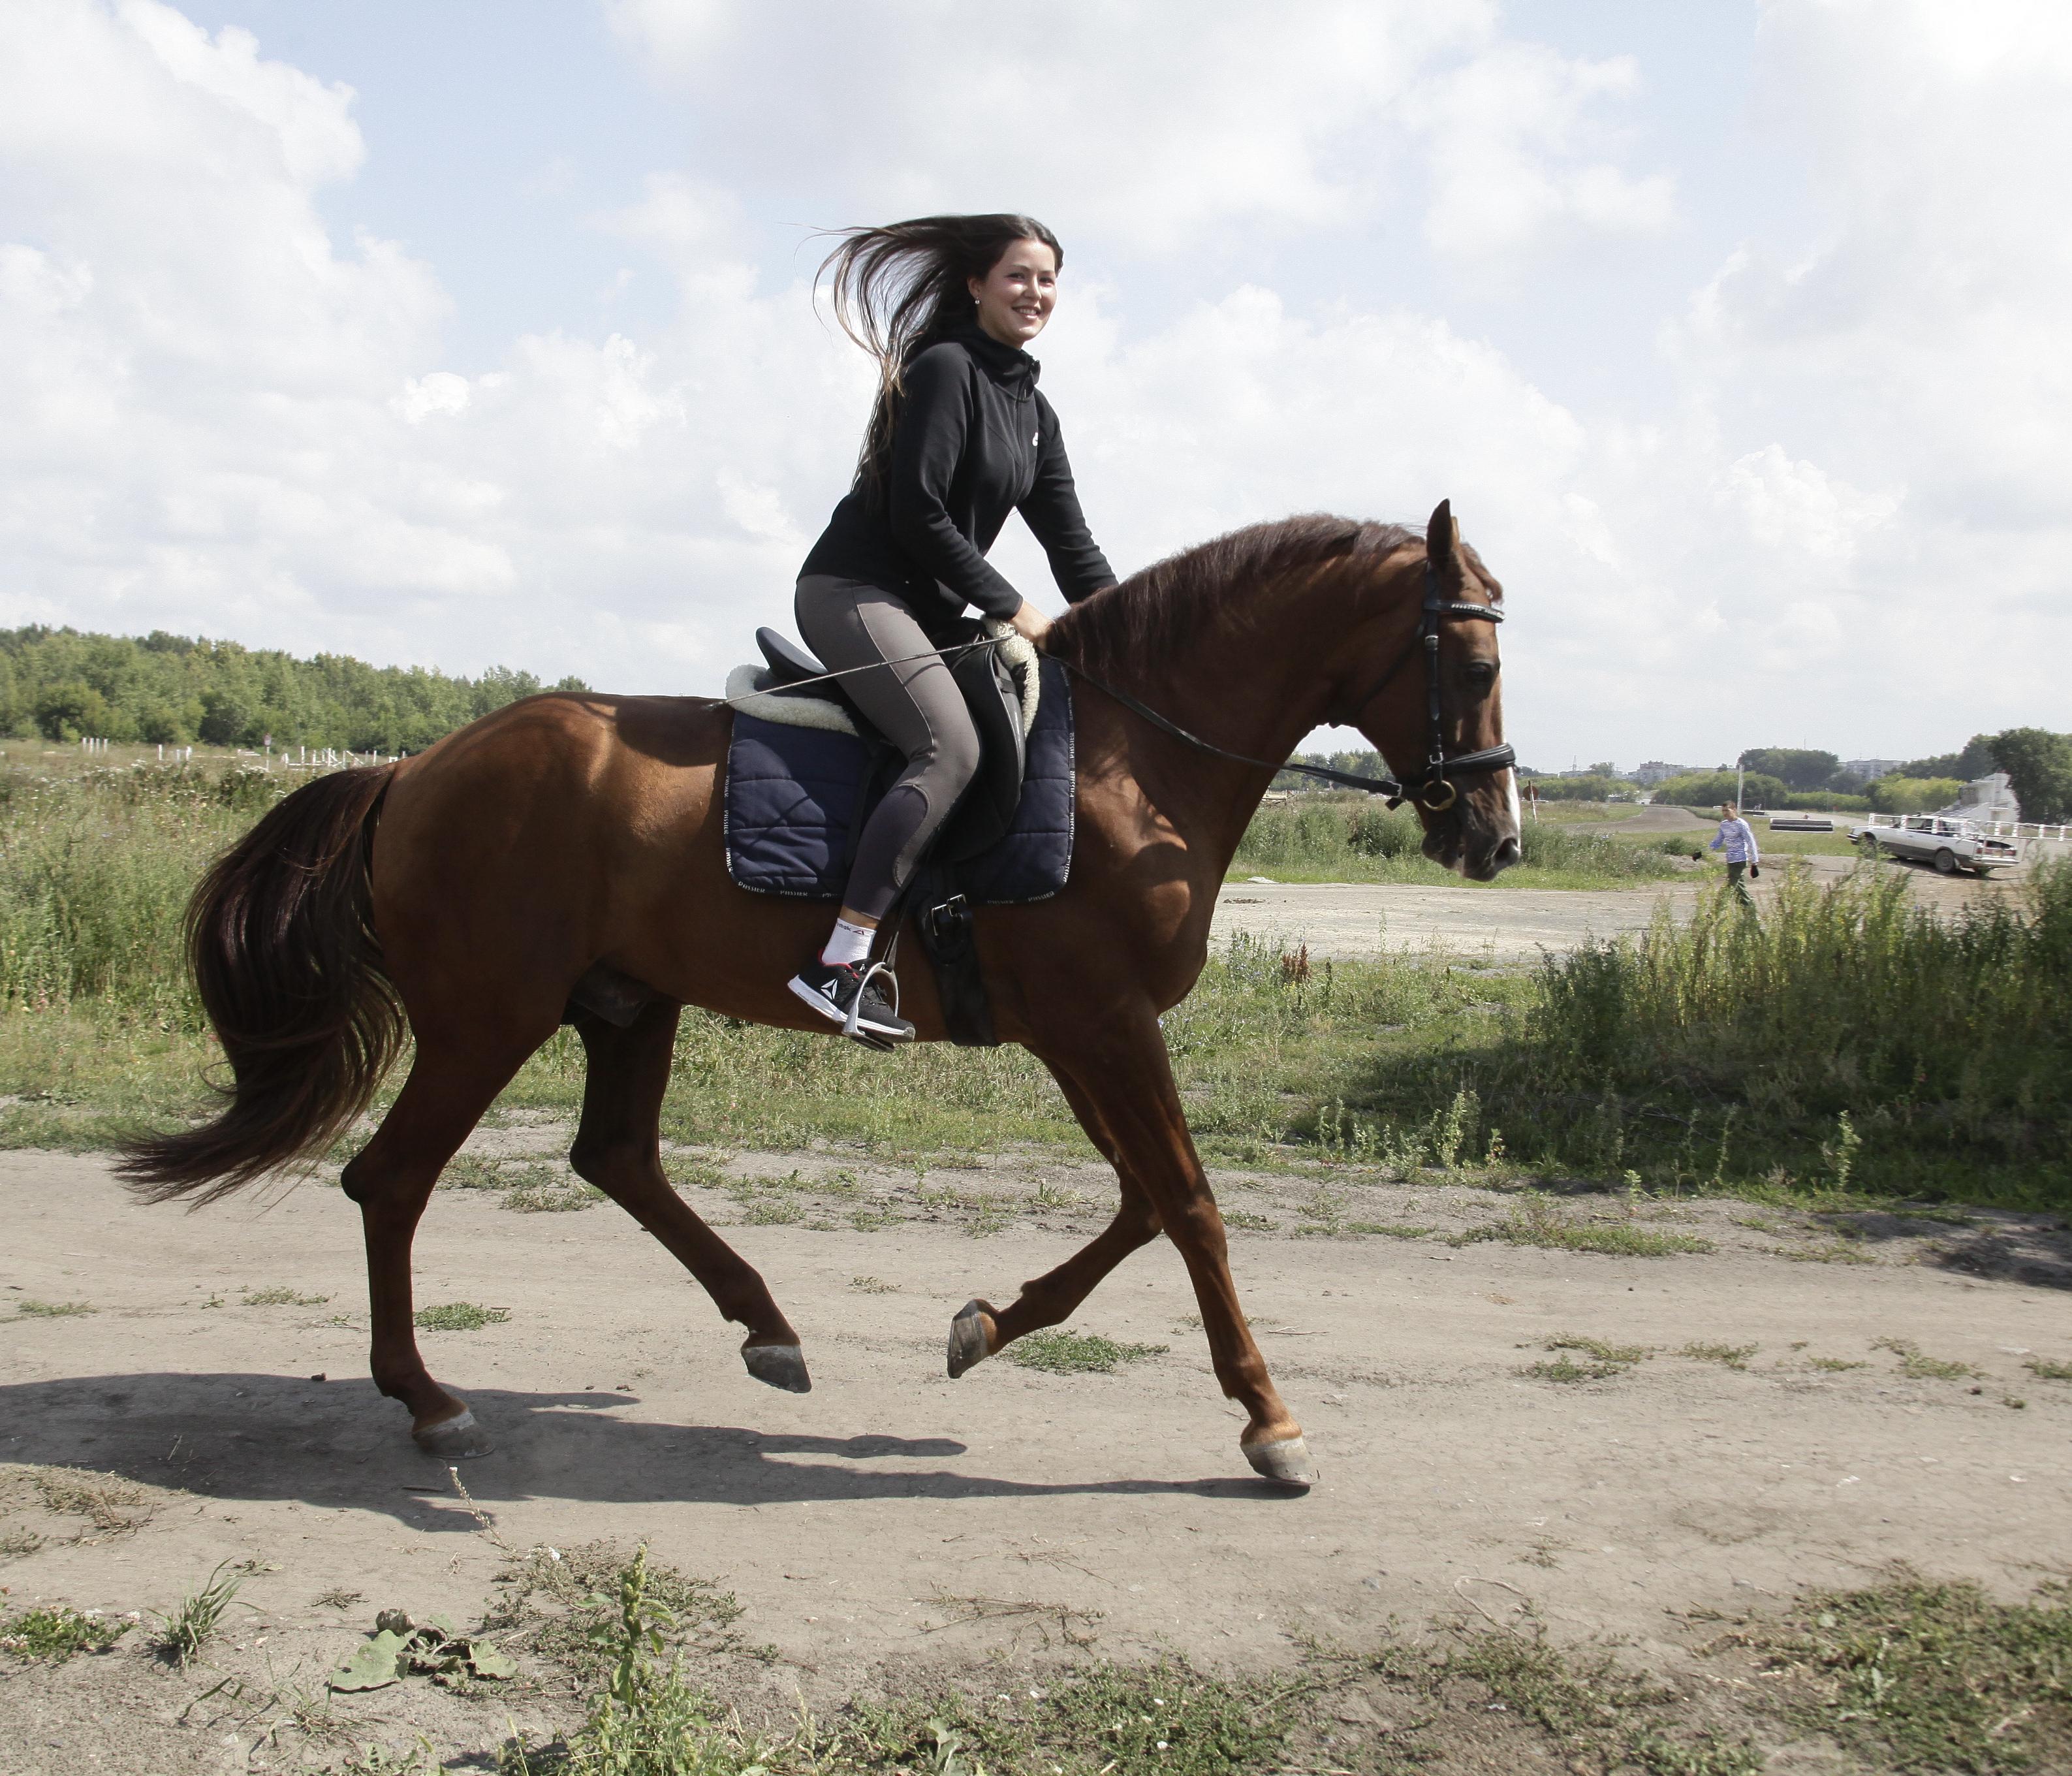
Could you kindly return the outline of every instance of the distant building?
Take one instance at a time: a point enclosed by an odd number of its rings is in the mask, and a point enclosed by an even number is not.
[[[1868,782],[1899,771],[1906,761],[1899,759],[1865,758],[1844,761],[1841,768],[1847,773]]]
[[[1659,761],[1649,761],[1638,765],[1630,775],[1632,779],[1644,787],[1651,787],[1672,777],[1684,774],[1688,767]]]
[[[2012,791],[2008,775],[1998,771],[1967,783],[1960,791],[1958,799],[1937,813],[1983,823],[2018,823],[2021,817],[2020,807]]]

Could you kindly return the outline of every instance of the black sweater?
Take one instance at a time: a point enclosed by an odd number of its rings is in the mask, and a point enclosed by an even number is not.
[[[968,604],[1001,619],[1011,618],[1022,602],[1019,593],[984,558],[1011,511],[1018,509],[1046,552],[1059,589],[1075,603],[1116,578],[1092,537],[1079,506],[1055,413],[1036,387],[1040,366],[1025,352],[997,341],[974,325],[920,352],[907,364],[886,477],[875,491],[859,482],[841,502],[800,571],[870,581],[902,596],[927,627],[956,618]]]

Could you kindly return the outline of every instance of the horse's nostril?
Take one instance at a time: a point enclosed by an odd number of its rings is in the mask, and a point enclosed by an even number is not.
[[[1509,867],[1519,863],[1522,854],[1519,841],[1515,837],[1507,837],[1499,843],[1494,853],[1492,861],[1498,869]]]

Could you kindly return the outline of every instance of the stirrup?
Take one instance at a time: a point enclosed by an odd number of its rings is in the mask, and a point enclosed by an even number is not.
[[[850,1039],[861,1041],[888,1050],[898,1044],[861,1030],[859,1013],[865,993],[878,975],[884,974],[891,984],[890,1011],[897,1017],[899,1010],[899,985],[889,958],[874,963],[864,972],[845,1018],[841,1033]]]

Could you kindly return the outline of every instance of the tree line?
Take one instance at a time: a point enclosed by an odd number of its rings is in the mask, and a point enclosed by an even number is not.
[[[63,742],[92,737],[122,742],[201,743],[227,746],[298,746],[388,752],[415,751],[485,713],[548,687],[530,672],[495,668],[472,680],[420,668],[376,667],[339,654],[298,659],[285,652],[154,631],[144,637],[122,637],[33,626],[0,633],[0,734]],[[571,676],[550,688],[581,692],[589,687]]]
[[[1862,796],[1874,810],[1900,812],[1922,812],[1950,803],[1961,784],[1996,771],[2004,771],[2025,820],[2049,823],[2072,820],[2072,736],[2035,727],[2014,727],[1992,734],[1975,734],[1959,750],[1911,760],[1878,779],[1867,781],[1847,771],[1836,754],[1809,749],[1758,748],[1742,753],[1737,763],[1750,775],[1751,791],[1758,774],[1793,796],[1822,793]]]

